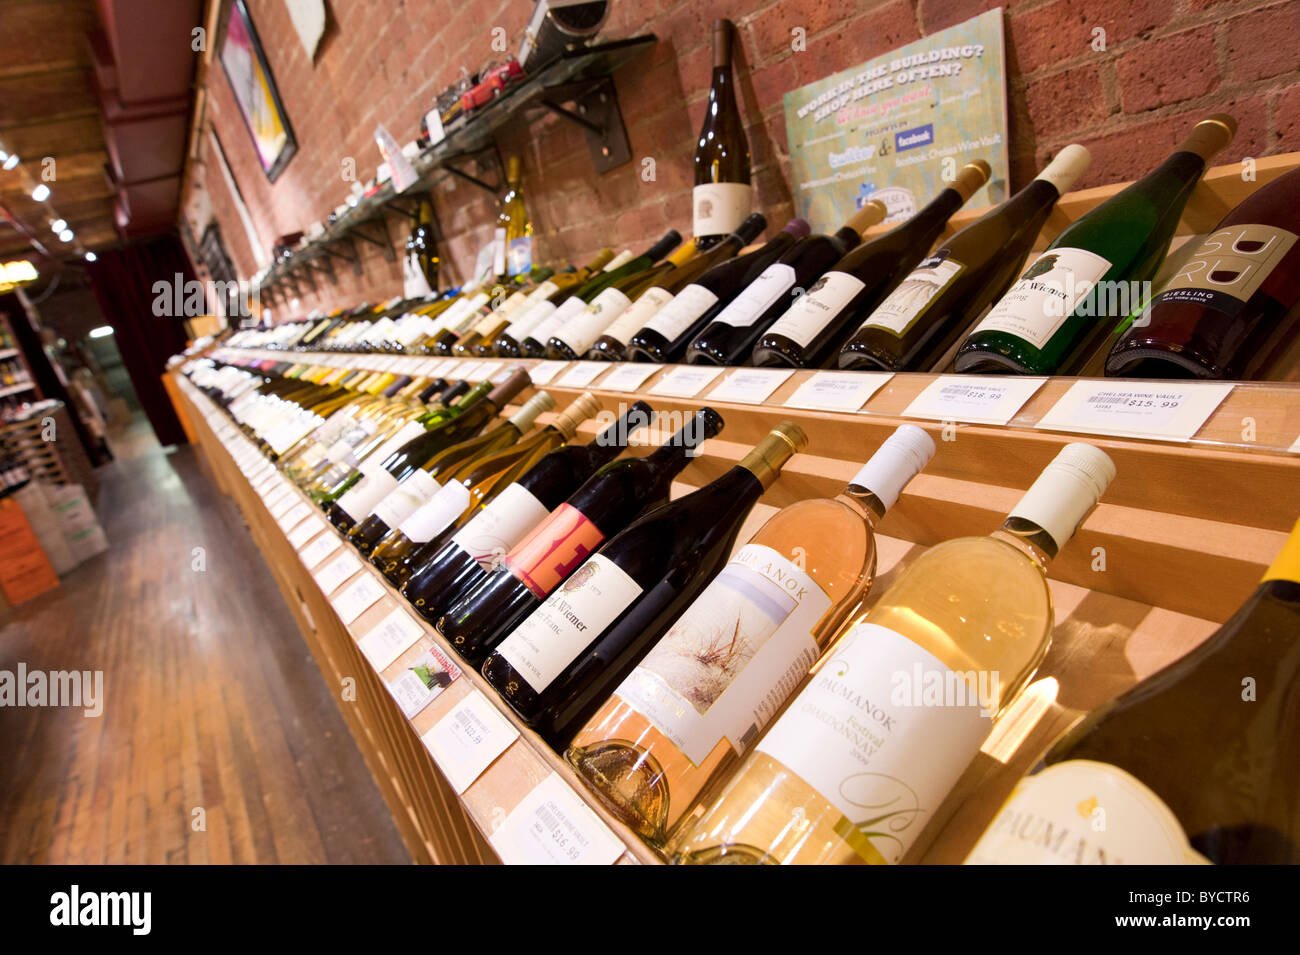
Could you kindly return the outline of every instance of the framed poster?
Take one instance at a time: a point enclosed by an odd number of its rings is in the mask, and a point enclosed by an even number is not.
[[[888,223],[907,219],[931,200],[967,161],[982,158],[991,165],[991,180],[965,204],[970,210],[1005,200],[1008,189],[1007,117],[1003,19],[1000,7],[881,56],[785,94],[784,103],[796,213],[809,221],[815,232],[833,233],[869,198],[885,203]]]
[[[297,145],[262,46],[243,0],[232,0],[227,11],[219,53],[223,68],[230,83],[264,171],[270,181],[274,182],[297,150]]]

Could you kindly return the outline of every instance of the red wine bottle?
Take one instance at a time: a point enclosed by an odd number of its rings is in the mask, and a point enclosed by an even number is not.
[[[710,407],[698,410],[669,442],[645,457],[624,457],[606,464],[507,554],[501,566],[461,598],[437,622],[438,629],[460,655],[473,664],[480,662],[519,622],[570,576],[596,548],[648,509],[666,501],[673,480],[689,461],[696,447],[722,430],[723,418]]]

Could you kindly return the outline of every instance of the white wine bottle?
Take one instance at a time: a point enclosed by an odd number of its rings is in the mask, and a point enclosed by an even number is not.
[[[741,114],[737,105],[732,70],[732,55],[736,27],[727,19],[718,19],[713,26],[713,67],[711,85],[705,116],[694,153],[693,230],[696,244],[701,250],[719,242],[738,228],[752,208],[752,187],[750,183],[750,154]]]
[[[1036,480],[1000,528],[990,536],[959,538],[931,547],[906,568],[873,608],[830,648],[811,679],[750,755],[716,801],[671,843],[673,860],[686,864],[747,863],[889,864],[900,861],[987,737],[994,718],[1030,679],[1047,651],[1055,619],[1044,569],[1098,500],[1115,473],[1111,459],[1090,444],[1068,444]]]

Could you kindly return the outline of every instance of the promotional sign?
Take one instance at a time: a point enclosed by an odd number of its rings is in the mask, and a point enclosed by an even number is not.
[[[814,232],[833,233],[868,199],[880,199],[888,208],[887,223],[906,219],[927,203],[966,162],[982,158],[992,166],[991,180],[965,206],[972,209],[1004,201],[1007,195],[1008,161],[1005,65],[1002,9],[998,8],[862,64],[785,94],[784,106],[797,214],[811,222]],[[800,55],[815,56],[811,45]]]

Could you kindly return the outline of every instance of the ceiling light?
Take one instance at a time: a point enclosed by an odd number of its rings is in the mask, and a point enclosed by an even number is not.
[[[67,221],[61,218],[54,221],[50,224],[53,232],[58,233],[62,232],[63,230],[67,228]]]
[[[11,170],[16,167],[19,162],[19,158],[17,154],[9,154],[3,162],[2,168],[5,170]]]
[[[100,338],[110,336],[114,334],[114,329],[110,326],[100,326],[91,330],[88,334],[90,338]]]
[[[43,202],[49,197],[50,193],[49,187],[43,183],[37,185],[31,194],[32,199],[38,202]]]
[[[97,258],[96,254],[92,251],[86,252],[84,257],[86,262],[95,262]]]
[[[73,231],[66,228],[60,232],[58,236],[61,241],[65,243],[71,242],[74,237]]]

